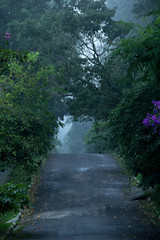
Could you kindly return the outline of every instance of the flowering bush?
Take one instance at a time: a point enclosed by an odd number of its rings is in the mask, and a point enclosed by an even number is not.
[[[143,124],[148,128],[151,127],[153,129],[153,133],[155,133],[159,132],[160,135],[160,101],[152,101],[152,102],[154,105],[153,114],[150,114],[148,113],[146,118],[143,120]],[[147,139],[149,136],[150,135],[146,135]]]
[[[154,106],[151,103],[153,99],[159,98],[159,88],[153,89],[153,86],[149,83],[142,83],[144,82],[138,84],[132,89],[125,93],[123,98],[114,111],[110,114],[108,122],[108,126],[111,133],[113,144],[116,143],[117,145],[116,149],[118,153],[123,159],[125,165],[130,172],[133,177],[141,176],[140,182],[140,186],[146,188],[153,187],[160,184],[160,138],[159,134],[160,130],[159,120],[160,112],[160,102],[155,101],[153,102]],[[153,114],[146,115],[146,113],[151,113]],[[153,132],[157,129],[157,133]],[[144,118],[144,124],[142,122],[143,120]],[[151,124],[155,124],[152,127]],[[153,109],[155,109],[153,113]]]

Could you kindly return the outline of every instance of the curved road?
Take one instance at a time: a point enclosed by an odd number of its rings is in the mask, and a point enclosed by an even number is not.
[[[124,174],[122,168],[119,167],[115,161],[110,155],[90,154],[51,154],[45,166],[42,170],[42,178],[36,196],[38,200],[35,205],[35,212],[32,214],[30,223],[25,226],[20,236],[16,236],[15,239],[36,240],[131,240],[135,239],[142,240],[160,240],[160,232],[153,226],[143,221],[143,216],[138,211],[137,202],[128,200],[128,179]]]

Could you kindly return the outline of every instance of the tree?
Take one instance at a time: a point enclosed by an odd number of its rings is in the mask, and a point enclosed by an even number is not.
[[[67,8],[67,13],[68,18],[62,17],[62,27],[65,32],[70,32],[74,38],[76,44],[74,49],[78,52],[72,57],[68,58],[66,63],[67,67],[65,72],[67,81],[65,86],[67,92],[71,93],[71,98],[67,99],[69,103],[71,111],[77,117],[89,115],[92,118],[105,119],[108,112],[107,108],[109,108],[107,104],[113,106],[119,97],[121,91],[111,77],[108,65],[108,58],[112,48],[116,41],[127,34],[131,26],[121,21],[117,22],[113,20],[114,10],[109,10],[106,6],[105,1],[91,1],[91,0],[84,3],[83,1],[71,1],[75,5],[65,7]],[[100,113],[96,110],[100,110]]]
[[[56,1],[51,1],[47,0],[43,1],[32,0],[28,1],[19,1],[15,0],[10,2],[8,1],[0,0],[0,5],[1,25],[0,36],[4,36],[5,32],[10,32],[11,36],[10,47],[15,50],[21,51],[25,49],[29,51],[38,51],[40,54],[39,58],[42,63],[49,64],[54,64],[59,62],[65,56],[68,49],[66,44],[69,43],[69,39],[67,42],[67,34],[61,31],[59,23],[59,11],[63,12],[64,6],[63,6],[65,1],[60,1],[55,4]]]
[[[51,75],[54,75],[54,70],[52,66],[37,68],[36,64],[37,54],[33,53],[27,53],[25,62],[22,64],[17,59],[12,57],[9,59],[7,73],[3,72],[0,77],[0,87],[1,91],[0,108],[1,113],[0,116],[1,121],[0,132],[1,145],[0,150],[1,166],[1,170],[3,170],[7,167],[12,167],[16,164],[21,164],[27,167],[29,171],[34,171],[41,163],[40,156],[46,154],[51,145],[52,139],[56,132],[57,124],[57,120],[53,112],[49,108],[49,104],[51,100],[53,88],[51,90],[50,79]]]
[[[30,37],[31,39],[32,31],[31,20],[33,24],[34,24],[48,8],[48,3],[51,1],[47,0],[38,0],[40,1],[35,0],[31,0],[27,1],[28,0],[20,1],[16,0],[10,1],[0,0],[0,16],[1,16],[0,20],[1,28],[0,32],[0,36],[4,36],[5,32],[9,31],[12,35],[12,45],[13,49],[25,49],[24,45],[26,41],[24,43],[24,39],[21,38],[21,33],[25,34],[26,33],[26,29],[25,27],[27,22],[30,23],[31,31],[29,35],[28,34],[28,38]],[[29,49],[27,50],[31,50],[33,49]]]
[[[159,82],[160,75],[159,66],[159,55],[160,47],[159,49],[160,30],[159,21],[160,21],[159,17],[154,21],[155,22],[150,24],[146,27],[141,29],[138,33],[131,38],[123,39],[116,50],[115,53],[116,56],[119,55],[124,59],[125,59],[126,64],[128,64],[128,76],[134,74],[135,77],[138,81],[141,80],[145,81],[148,80],[158,84]]]

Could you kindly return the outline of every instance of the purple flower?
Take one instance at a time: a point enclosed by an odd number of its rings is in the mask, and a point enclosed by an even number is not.
[[[147,127],[148,127],[152,128],[152,132],[155,133],[159,132],[160,135],[159,127],[160,129],[160,101],[152,101],[152,102],[154,105],[153,114],[150,114],[148,113],[146,118],[143,120],[143,124]],[[147,136],[146,134],[145,138]]]
[[[157,101],[152,101],[152,103],[156,106],[157,105]]]
[[[149,126],[149,119],[147,118],[143,120],[143,124],[147,127]]]
[[[153,104],[158,107],[159,110],[160,108],[160,101],[152,101]]]
[[[155,124],[159,125],[160,124],[160,120],[158,119],[157,119],[153,122],[155,122]]]
[[[156,120],[156,116],[154,115],[152,115],[151,118],[152,120]]]
[[[7,40],[11,39],[10,38],[10,36],[5,36],[4,38]]]
[[[8,40],[12,37],[10,37],[10,33],[6,32],[8,33],[6,33],[4,38],[7,40]]]

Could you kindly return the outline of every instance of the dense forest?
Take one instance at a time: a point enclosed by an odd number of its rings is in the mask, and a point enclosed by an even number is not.
[[[53,148],[52,144],[57,132],[60,123],[59,119],[68,114],[74,116],[74,118],[94,122],[93,126],[85,138],[87,146],[87,151],[102,153],[108,151],[115,151],[121,156],[126,167],[132,176],[140,176],[140,186],[146,188],[153,187],[158,188],[160,184],[160,93],[160,86],[159,82],[160,74],[160,0],[154,0],[68,0],[11,0],[0,0],[0,34],[1,38],[0,47],[0,108],[1,112],[0,117],[1,122],[0,129],[0,170],[10,169],[14,176],[15,167],[27,172],[27,176],[31,176],[43,162],[43,157]],[[0,188],[1,194],[0,201],[1,207],[6,210],[16,208],[16,204],[12,204],[6,201],[4,188]]]

